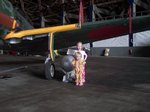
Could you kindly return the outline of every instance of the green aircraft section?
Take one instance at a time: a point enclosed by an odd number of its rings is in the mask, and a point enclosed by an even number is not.
[[[21,13],[17,11],[15,7],[14,8],[10,1],[6,0],[0,0],[0,12],[3,13],[8,16],[17,20],[17,22],[19,25],[19,29],[22,30],[27,29],[31,29],[34,27],[21,15],[23,14],[19,14]],[[6,34],[11,30],[7,28],[6,27],[1,25],[0,28],[0,38]]]

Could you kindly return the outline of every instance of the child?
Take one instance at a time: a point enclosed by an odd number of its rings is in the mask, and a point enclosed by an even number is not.
[[[76,83],[77,87],[78,85],[81,86],[83,85],[83,80],[82,75],[83,77],[83,71],[85,63],[86,63],[85,60],[82,59],[82,54],[80,52],[76,52],[75,55],[75,61],[74,59],[72,63],[75,69]]]
[[[87,55],[85,51],[83,50],[83,46],[82,42],[78,42],[77,45],[77,50],[74,52],[80,52],[82,56],[82,58],[81,56],[82,60],[85,60],[86,62],[87,56]],[[85,66],[83,66],[83,71],[82,78],[84,84],[85,81]]]

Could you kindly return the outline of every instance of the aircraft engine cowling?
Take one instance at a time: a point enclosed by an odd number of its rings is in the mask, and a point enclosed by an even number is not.
[[[72,62],[74,59],[74,57],[70,55],[66,55],[68,56],[64,56],[62,59],[61,63],[61,67],[67,72],[69,72],[73,70],[73,67]]]

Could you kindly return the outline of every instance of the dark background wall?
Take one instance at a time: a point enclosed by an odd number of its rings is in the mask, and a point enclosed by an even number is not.
[[[109,56],[128,56],[143,57],[150,57],[150,46],[146,47],[95,47],[91,49],[91,55],[94,56],[104,56],[105,50],[106,48],[110,49],[109,54]]]

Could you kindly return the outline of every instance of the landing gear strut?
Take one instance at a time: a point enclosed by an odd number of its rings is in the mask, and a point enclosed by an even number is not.
[[[49,80],[52,78],[54,78],[55,72],[55,68],[53,63],[54,61],[54,44],[53,33],[50,33],[49,36],[49,51],[50,53],[45,61],[45,78]]]

